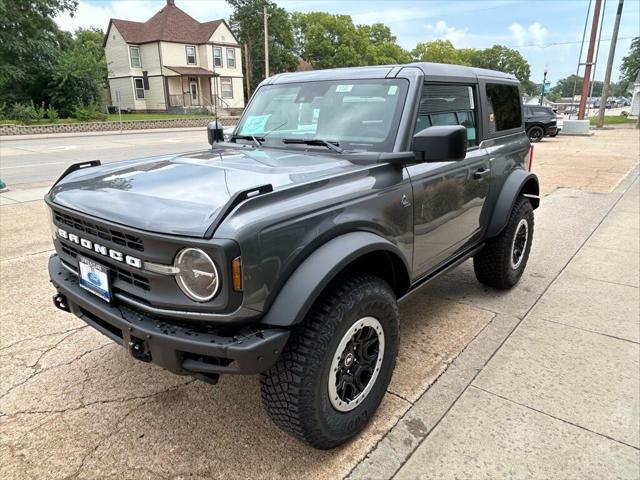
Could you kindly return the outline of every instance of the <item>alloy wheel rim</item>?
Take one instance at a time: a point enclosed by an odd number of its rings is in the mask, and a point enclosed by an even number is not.
[[[521,219],[517,226],[512,243],[510,259],[511,259],[511,266],[515,271],[522,263],[527,246],[528,240],[528,223],[526,219]]]
[[[382,365],[385,342],[384,332],[380,323],[376,318],[368,316],[360,319],[351,326],[342,338],[333,356],[328,379],[328,390],[330,402],[335,409],[341,412],[351,411],[361,404],[370,392],[379,374]]]

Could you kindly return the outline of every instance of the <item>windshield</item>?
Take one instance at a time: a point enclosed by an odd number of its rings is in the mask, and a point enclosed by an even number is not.
[[[305,141],[320,140],[336,144],[345,150],[392,151],[409,82],[398,79],[372,79],[368,80],[324,81],[261,86],[247,108],[235,132],[237,136],[264,138],[265,143],[292,144],[291,140]],[[321,147],[323,143],[311,143]]]

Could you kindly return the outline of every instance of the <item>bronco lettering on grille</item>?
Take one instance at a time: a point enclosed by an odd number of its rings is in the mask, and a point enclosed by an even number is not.
[[[142,268],[142,263],[141,259],[129,255],[125,255],[121,252],[111,249],[99,244],[80,237],[75,234],[69,233],[61,228],[57,228],[57,232],[58,236],[76,244],[80,245],[85,248],[93,251],[99,254],[110,258],[119,262],[123,262],[130,266],[140,269]]]

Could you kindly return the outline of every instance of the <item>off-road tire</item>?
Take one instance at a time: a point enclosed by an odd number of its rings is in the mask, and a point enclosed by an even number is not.
[[[333,448],[345,442],[357,434],[370,420],[381,402],[392,376],[398,349],[399,332],[398,319],[399,315],[395,294],[387,283],[374,275],[358,274],[335,281],[319,299],[301,324],[295,326],[288,342],[276,364],[261,376],[261,390],[263,406],[275,424],[287,433],[320,449]],[[371,389],[358,406],[347,412],[340,412],[332,406],[327,388],[331,363],[342,338],[357,321],[370,315],[378,320],[384,332],[384,347],[381,367]]]
[[[500,289],[510,289],[518,283],[526,267],[531,248],[534,225],[533,209],[530,201],[524,197],[519,197],[511,212],[507,225],[499,235],[488,240],[484,248],[474,256],[474,269],[477,280],[488,286]],[[527,221],[527,240],[522,259],[517,268],[513,268],[512,259],[512,248],[517,228],[523,219]]]
[[[545,135],[544,129],[540,126],[536,125],[531,127],[527,130],[527,135],[529,139],[530,143],[536,143],[540,142]]]

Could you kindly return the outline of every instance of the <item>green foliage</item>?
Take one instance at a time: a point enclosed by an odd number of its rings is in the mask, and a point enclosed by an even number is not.
[[[560,79],[552,89],[551,92],[561,97],[571,97],[574,92],[575,91],[575,95],[581,95],[584,77],[573,74],[567,77]],[[603,83],[602,81],[594,81],[590,87],[590,96],[595,97],[599,97],[602,95]],[[574,89],[575,84],[575,90]]]
[[[53,123],[58,123],[59,119],[59,115],[57,110],[56,109],[56,108],[51,105],[49,105],[46,110],[46,115],[50,122]]]
[[[102,41],[103,35],[102,31],[90,29],[85,30],[79,29],[76,33],[71,45],[58,56],[51,78],[51,101],[60,111],[63,116],[68,116],[75,104],[91,105],[100,101],[104,87],[106,86],[107,68]]]
[[[461,50],[457,50],[449,40],[436,40],[429,42],[419,42],[411,52],[412,58],[416,61],[441,63],[463,65],[470,65]]]
[[[316,12],[302,13],[296,12],[291,15],[295,37],[295,49],[297,54],[312,64],[314,68],[320,69],[355,66],[389,64],[406,63],[410,61],[410,55],[396,43],[396,38],[388,27],[380,23],[369,25],[354,25],[350,15],[335,15],[324,12]]]
[[[530,67],[528,63],[518,51],[501,45],[495,45],[489,48],[481,50],[471,49],[462,49],[461,53],[464,60],[474,67],[484,68],[509,73],[515,75],[521,82],[530,79]]]
[[[621,79],[629,83],[633,83],[640,71],[640,37],[636,37],[632,40],[629,52],[623,59],[620,67]]]
[[[435,40],[428,42],[419,42],[411,53],[414,60],[440,63],[464,65],[500,71],[513,74],[523,83],[523,90],[530,95],[535,89],[535,84],[529,82],[530,72],[530,66],[518,51],[498,44],[486,49],[476,49],[470,48],[456,49],[449,40]]]
[[[81,121],[102,120],[100,121],[106,120],[107,115],[101,111],[100,105],[97,103],[88,103],[86,104],[81,102],[73,106],[72,111],[72,116],[78,120]]]
[[[0,0],[0,62],[0,99],[11,103],[31,99],[39,103],[46,99],[48,78],[58,53],[69,42],[69,34],[60,31],[54,21],[56,15],[67,12],[73,12],[77,6],[77,0]]]
[[[247,67],[252,91],[265,78],[264,59],[264,49],[263,6],[267,7],[269,26],[269,46],[270,74],[296,70],[298,59],[293,52],[294,44],[293,31],[288,13],[269,0],[228,0],[234,11],[230,18],[230,26],[240,43],[247,45],[248,55]]]
[[[45,115],[44,103],[37,107],[32,100],[30,102],[20,103],[15,103],[9,113],[9,118],[23,124],[29,124],[41,122]]]

